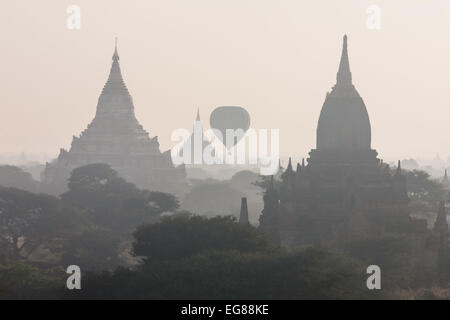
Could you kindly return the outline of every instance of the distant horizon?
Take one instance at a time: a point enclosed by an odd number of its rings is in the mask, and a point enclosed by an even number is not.
[[[58,156],[59,150],[54,153],[48,152],[32,153],[22,152],[16,153],[14,152],[0,153],[0,165],[19,165],[36,163],[43,164],[52,160]],[[433,156],[425,157],[421,156],[393,157],[384,157],[377,156],[385,162],[396,165],[398,160],[404,161],[413,159],[420,163],[418,165],[426,166],[431,164],[436,161],[441,161],[443,163],[447,163],[450,169],[450,155],[446,157],[440,154],[436,154]],[[308,155],[303,156],[293,155],[281,155],[280,159],[283,166],[288,164],[289,158],[292,158],[293,163],[300,163],[303,158],[307,161]],[[236,166],[247,166],[251,167],[256,165],[243,164],[245,165],[233,165]],[[25,162],[21,159],[25,155]],[[3,161],[6,159],[10,159],[5,162]],[[227,164],[223,164],[223,166],[227,166]],[[437,156],[439,156],[439,160],[438,160]],[[220,166],[219,164],[214,166]]]

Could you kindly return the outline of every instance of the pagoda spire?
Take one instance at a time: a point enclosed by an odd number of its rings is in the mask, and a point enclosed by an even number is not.
[[[441,182],[445,188],[448,188],[450,186],[450,182],[448,177],[447,168],[445,168],[444,175],[441,181]]]
[[[435,219],[434,229],[435,231],[447,233],[448,231],[447,215],[445,205],[445,201],[440,201],[436,221]]]
[[[439,237],[438,258],[437,262],[438,268],[438,274],[439,282],[444,284],[448,282],[448,255],[449,245],[448,241],[449,227],[447,220],[447,212],[445,206],[445,201],[440,201],[436,219],[434,225],[434,231],[438,233]]]
[[[401,172],[401,162],[402,161],[398,160],[397,170],[397,174],[400,174]]]
[[[274,190],[274,177],[272,174],[271,177],[269,184],[269,190],[272,190],[270,191]]]
[[[294,175],[294,172],[292,166],[292,161],[290,156],[289,161],[286,170],[282,173],[281,177],[282,177],[283,182],[290,181],[291,181],[291,177],[295,176]]]
[[[240,213],[239,224],[246,225],[250,225],[248,211],[247,203],[247,199],[246,197],[242,197],[241,200],[241,208]]]
[[[117,37],[115,40],[114,52],[112,58],[112,63],[109,75],[107,80],[100,95],[97,106],[97,112],[96,116],[99,115],[109,114],[117,116],[119,114],[125,114],[131,117],[133,122],[137,121],[134,115],[134,107],[132,99],[123,79],[119,62],[119,56],[117,46]]]
[[[293,171],[292,166],[292,161],[290,156],[289,159],[288,165],[286,171]]]
[[[126,95],[130,95],[129,94],[123,79],[119,62],[119,56],[117,48],[117,36],[115,39],[115,44],[114,53],[112,57],[113,62],[111,67],[109,76],[107,81],[104,87],[103,92],[109,91],[122,92],[126,94]]]
[[[349,62],[347,44],[347,35],[344,35],[343,41],[343,45],[340,63],[339,65],[339,69],[337,75],[337,81],[336,85],[340,87],[348,87],[352,86],[352,77],[351,75]]]
[[[114,52],[113,57],[112,56],[113,61],[118,61],[120,59],[118,54],[117,45],[117,35],[115,38],[115,48]]]

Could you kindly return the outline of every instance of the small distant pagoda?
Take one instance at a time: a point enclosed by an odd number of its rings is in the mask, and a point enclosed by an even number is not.
[[[72,170],[81,166],[94,163],[107,163],[124,178],[142,188],[181,194],[186,186],[186,173],[184,165],[174,167],[169,150],[163,153],[159,149],[158,136],[151,138],[139,123],[135,116],[133,100],[123,80],[120,67],[116,41],[111,70],[107,81],[98,100],[96,115],[92,121],[79,137],[74,136],[69,152],[61,148],[58,158],[47,164],[42,179],[49,192],[60,193],[65,190],[68,178]]]
[[[200,111],[198,108],[196,118],[193,125],[193,130],[191,136],[187,139],[185,141],[182,147],[178,152],[178,156],[183,159],[183,163],[189,167],[203,164],[203,156],[206,148],[211,148],[210,155],[215,155],[214,149],[210,142],[204,134],[203,129],[202,123],[200,117]]]
[[[247,198],[246,197],[242,197],[241,200],[241,206],[240,213],[239,224],[246,225],[250,225],[249,218],[247,202]]]
[[[445,169],[444,176],[441,181],[442,186],[446,189],[450,189],[450,183],[447,172],[447,169]]]

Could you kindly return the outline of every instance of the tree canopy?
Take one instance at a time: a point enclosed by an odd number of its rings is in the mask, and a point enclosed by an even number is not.
[[[177,198],[173,195],[161,192],[144,190],[139,189],[133,184],[128,182],[117,174],[109,165],[100,163],[87,165],[74,170],[69,178],[68,191],[60,196],[63,200],[77,207],[82,209],[86,216],[90,218],[94,223],[104,227],[108,227],[118,232],[125,233],[123,232],[131,233],[137,225],[150,221],[165,212],[172,212],[177,210],[179,206]]]
[[[36,249],[45,244],[49,245],[51,241],[74,233],[82,225],[83,220],[76,211],[57,198],[48,195],[40,194],[36,194],[13,188],[8,188],[0,187],[0,242],[3,248],[6,248],[8,256],[18,260],[24,259],[30,256]]]
[[[221,217],[208,218],[197,216],[178,215],[173,217],[165,217],[160,223],[139,226],[134,233],[133,253],[137,256],[143,256],[150,260],[162,260],[179,258],[211,251],[224,251],[233,250],[241,252],[256,252],[269,250],[271,246],[269,241],[264,234],[253,227],[236,223],[235,218],[229,216]]]

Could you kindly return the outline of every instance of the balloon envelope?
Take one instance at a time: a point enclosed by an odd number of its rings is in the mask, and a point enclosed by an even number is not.
[[[219,134],[215,132],[218,137],[227,148],[229,149],[233,147],[241,140],[245,133],[250,127],[250,116],[248,112],[244,108],[236,106],[223,106],[215,108],[210,116],[210,127],[219,131],[221,133]],[[233,136],[229,134],[234,134]]]

